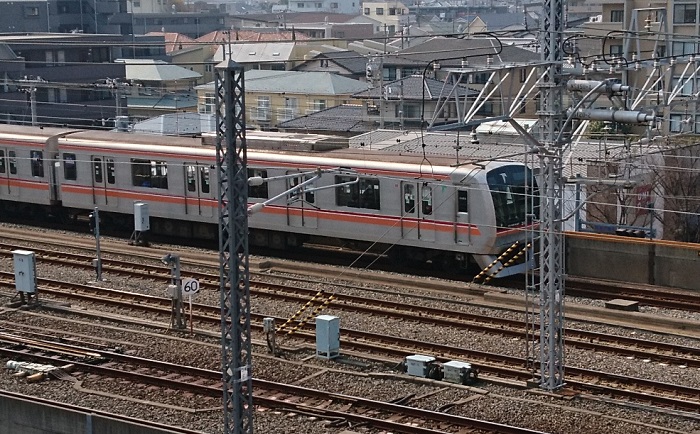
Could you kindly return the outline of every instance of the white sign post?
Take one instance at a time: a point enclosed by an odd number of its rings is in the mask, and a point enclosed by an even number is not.
[[[187,296],[189,301],[190,324],[190,328],[191,336],[193,333],[192,310],[192,299],[199,291],[200,287],[199,283],[196,279],[190,278],[182,279],[182,290],[183,294]]]

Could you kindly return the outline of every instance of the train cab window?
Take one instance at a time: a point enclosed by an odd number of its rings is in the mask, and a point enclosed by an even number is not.
[[[374,178],[360,178],[359,182],[342,186],[336,187],[336,205],[358,208],[376,209],[380,210],[380,201],[379,180]],[[334,181],[338,184],[351,182],[356,178],[349,176],[336,176]]]
[[[164,189],[168,189],[167,170],[167,163],[162,161],[147,160],[139,159],[131,159],[132,184],[135,186]]]
[[[106,168],[107,180],[108,184],[115,184],[116,180],[115,167],[115,163],[113,159],[109,158],[107,158],[106,160],[105,158],[106,164]]]
[[[210,183],[210,171],[209,167],[201,166],[199,167],[200,174],[200,187],[201,193],[210,193],[211,188]]]
[[[10,151],[8,152],[9,162],[9,166],[10,174],[16,175],[17,173],[17,163],[16,152],[14,151]]]
[[[268,183],[264,181],[261,185],[257,186],[248,186],[248,198],[259,198],[266,199],[269,197],[268,188]],[[267,171],[260,169],[248,169],[248,177],[262,177],[263,179],[267,178]]]
[[[422,191],[421,200],[421,211],[423,215],[432,215],[433,211],[433,202],[432,187],[424,185],[421,190]]]
[[[77,180],[77,170],[76,155],[72,153],[64,153],[63,158],[64,178],[67,180]]]
[[[185,166],[186,176],[186,184],[188,192],[196,192],[196,166],[190,165]]]
[[[415,207],[415,185],[409,184],[405,184],[403,193],[404,201],[404,214],[414,214],[416,210]]]
[[[30,152],[31,168],[31,172],[32,176],[37,177],[44,177],[43,155],[42,151],[31,150]]]
[[[4,150],[0,150],[0,173],[6,173],[6,159],[5,152]]]
[[[94,182],[97,184],[101,184],[103,181],[103,171],[102,162],[101,158],[94,158],[92,159],[93,165],[93,170]]]
[[[457,211],[460,213],[468,213],[468,194],[466,190],[459,190],[457,196]]]

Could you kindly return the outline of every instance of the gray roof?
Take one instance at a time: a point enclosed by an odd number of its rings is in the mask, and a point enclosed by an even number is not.
[[[472,143],[472,135],[468,132],[430,132],[378,130],[352,137],[349,141],[349,148],[363,148],[394,152],[400,155],[425,153],[428,159],[432,156],[437,157],[450,157],[461,163],[472,161],[476,162],[496,159],[525,162],[534,167],[539,167],[539,158],[526,154],[524,140],[517,134],[492,134],[476,132],[477,143]],[[563,154],[564,177],[573,177],[577,174],[586,175],[587,167],[591,160],[622,158],[625,150],[623,144],[610,144],[604,149],[599,141],[584,141],[574,142]],[[458,154],[456,148],[458,142],[460,147]]]
[[[215,131],[216,127],[215,117],[211,114],[185,113],[177,113],[175,114],[168,114],[148,119],[144,121],[134,124],[132,130],[136,132],[152,134],[175,135],[200,135],[204,132],[208,132]]]
[[[367,65],[367,58],[359,53],[352,51],[332,51],[330,52],[320,53],[313,59],[319,59],[323,58],[328,59],[344,68],[354,74],[364,73]]]
[[[146,81],[162,81],[162,82],[183,80],[193,80],[203,77],[198,73],[182,67],[160,61],[138,61],[130,59],[124,60],[127,80]]]
[[[258,92],[325,95],[350,95],[368,89],[369,85],[367,83],[326,72],[319,72],[311,71],[307,72],[289,71],[251,70],[244,73],[245,87],[247,92]],[[198,87],[198,89],[212,89],[213,82]]]
[[[434,37],[420,44],[409,47],[394,54],[387,55],[384,62],[385,65],[404,64],[408,62],[425,65],[431,61],[439,61],[442,67],[461,67],[461,59],[467,59],[470,65],[485,65],[487,56],[492,55],[493,65],[519,63],[528,63],[540,61],[540,54],[521,48],[509,45],[501,45],[495,38],[456,38]]]
[[[405,100],[437,100],[442,95],[451,90],[451,85],[446,87],[443,82],[430,78],[424,80],[422,76],[410,76],[402,79],[390,82],[384,84],[382,92],[379,86],[373,88],[353,95],[354,97],[359,98],[376,99],[382,96],[389,100],[398,100],[403,98]],[[467,95],[475,95],[479,92],[458,85],[451,96],[463,97]]]
[[[332,107],[315,113],[287,121],[279,124],[279,128],[291,130],[298,130],[320,132],[331,132],[360,133],[371,131],[375,126],[374,122],[363,121],[362,118],[364,107],[360,105],[355,105],[345,104],[338,106]]]

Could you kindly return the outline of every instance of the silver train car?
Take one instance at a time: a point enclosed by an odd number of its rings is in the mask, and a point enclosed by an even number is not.
[[[247,153],[248,176],[259,181],[249,186],[249,205],[261,204],[249,218],[250,245],[284,249],[317,239],[333,239],[365,246],[374,245],[403,261],[438,262],[447,267],[465,267],[474,262],[483,268],[514,243],[524,239],[528,224],[535,224],[537,219],[526,221],[526,215],[536,213],[536,208],[526,212],[527,196],[536,198],[531,172],[524,164],[512,162],[493,162],[482,165],[450,166],[454,162],[439,158],[386,154],[360,150],[309,152],[251,149]],[[6,125],[0,127],[0,199],[3,213],[31,213],[41,215],[48,212],[66,217],[84,216],[98,206],[103,226],[125,228],[133,227],[134,202],[148,202],[152,233],[205,240],[216,238],[218,217],[216,155],[214,147],[194,138],[167,137],[96,131],[27,127]],[[506,275],[522,271],[522,264],[499,274]],[[285,194],[291,187],[304,185]]]

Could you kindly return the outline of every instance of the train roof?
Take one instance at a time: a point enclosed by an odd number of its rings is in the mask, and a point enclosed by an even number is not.
[[[29,141],[45,142],[49,138],[68,134],[78,130],[75,129],[50,127],[31,126],[19,125],[4,124],[0,126],[0,139],[8,140]]]

